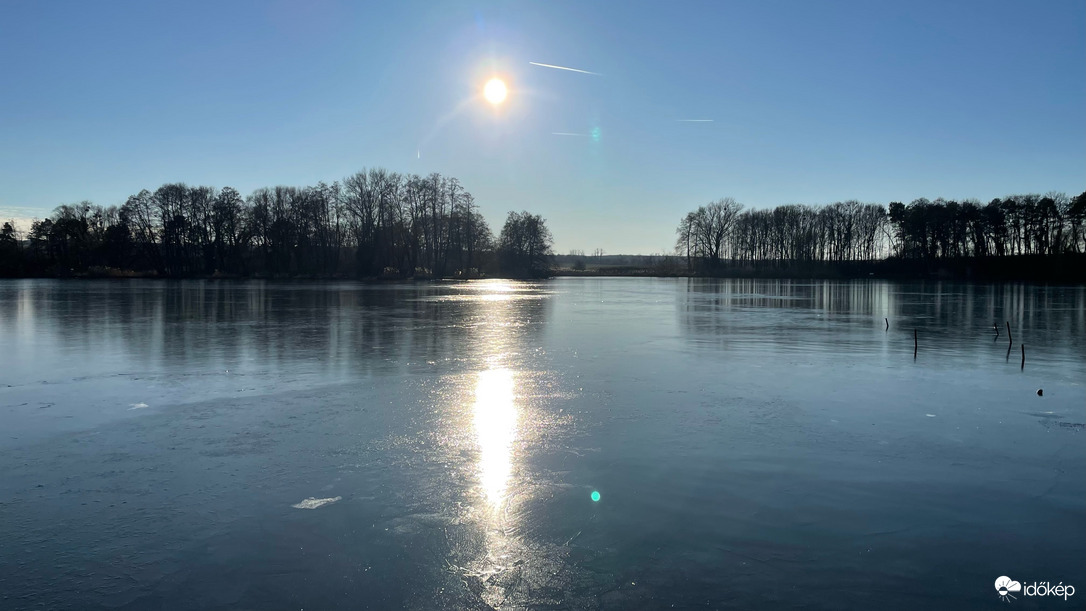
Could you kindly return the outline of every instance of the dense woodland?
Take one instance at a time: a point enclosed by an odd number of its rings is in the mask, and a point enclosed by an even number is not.
[[[23,240],[8,223],[0,234],[0,275],[152,275],[166,277],[219,276],[404,278],[411,277],[478,277],[486,274],[525,278],[546,274],[552,239],[541,216],[511,212],[496,241],[470,195],[456,179],[434,174],[424,177],[374,169],[357,173],[340,182],[309,187],[260,188],[244,198],[236,189],[168,184],[130,196],[123,205],[104,207],[87,202],[59,206],[49,218],[34,222]]]
[[[1055,257],[1086,254],[1086,193],[1071,198],[1059,192],[1045,195],[1013,195],[984,204],[975,200],[955,201],[918,199],[907,205],[895,201],[888,206],[850,201],[824,206],[784,205],[769,209],[747,210],[730,198],[716,201],[687,214],[678,225],[676,249],[690,271],[708,273],[735,268],[746,263],[785,266],[801,263],[841,263],[892,260],[900,264],[948,260],[1005,258],[1018,256]]]

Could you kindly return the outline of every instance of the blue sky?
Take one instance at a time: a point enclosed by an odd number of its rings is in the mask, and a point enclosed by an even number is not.
[[[42,217],[60,203],[121,204],[129,194],[175,181],[238,188],[244,195],[261,186],[316,184],[376,165],[404,173],[440,173],[460,178],[496,231],[509,209],[526,209],[547,217],[559,251],[602,248],[609,253],[652,253],[671,248],[678,219],[696,206],[727,195],[751,207],[857,199],[881,203],[934,197],[988,199],[1013,193],[1059,191],[1076,194],[1086,189],[1086,3],[1077,1],[1012,2],[574,2],[366,3],[319,0],[304,2],[7,2],[0,4],[0,218]],[[496,73],[510,84],[510,98],[496,109],[478,97],[485,80]],[[591,75],[532,66],[531,61],[599,72]],[[553,132],[592,134],[600,137],[558,136]]]

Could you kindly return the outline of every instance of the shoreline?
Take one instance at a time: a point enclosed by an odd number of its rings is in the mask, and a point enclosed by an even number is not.
[[[189,279],[212,280],[329,281],[355,281],[367,284],[397,284],[421,282],[494,279],[507,280],[539,280],[551,277],[731,278],[758,279],[854,280],[875,279],[906,281],[912,280],[1086,284],[1086,253],[1067,253],[1062,255],[1017,255],[998,257],[919,260],[894,258],[869,261],[749,261],[723,260],[711,265],[707,262],[695,262],[697,269],[688,268],[685,262],[673,256],[660,257],[636,255],[609,256],[613,261],[592,262],[586,265],[584,260],[561,255],[555,256],[548,271],[535,277],[476,273],[445,277],[435,277],[428,275],[402,276],[396,274],[362,277],[348,273],[326,274],[206,274],[162,275],[152,271],[138,271],[107,267],[93,267],[85,270],[3,276],[0,279],[34,278],[115,280],[126,279],[175,280]]]
[[[243,276],[234,277],[212,276],[173,276],[139,275],[117,276],[88,275],[0,277],[0,282],[24,280],[91,281],[113,282],[130,280],[168,282],[192,281],[229,282],[271,282],[294,283],[349,282],[367,285],[399,285],[437,283],[457,283],[484,280],[494,280],[524,282],[541,281],[558,278],[625,278],[723,280],[766,280],[833,281],[849,282],[856,281],[932,282],[989,283],[1020,283],[1046,285],[1086,286],[1086,280],[1072,277],[967,277],[944,275],[879,275],[857,276],[795,274],[729,274],[667,273],[558,270],[546,277],[522,278],[497,276],[476,278],[406,278],[400,279],[358,278],[347,276]]]

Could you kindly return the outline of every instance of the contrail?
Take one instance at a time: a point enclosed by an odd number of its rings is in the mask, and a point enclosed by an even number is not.
[[[529,64],[541,67],[556,69],[575,72],[580,73],[591,75],[600,75],[600,73],[567,67],[560,66],[534,62],[528,62]]]
[[[714,122],[714,120],[712,119],[678,119],[677,122]]]
[[[588,137],[588,134],[575,133],[567,132],[552,132],[552,135],[561,136],[569,136],[584,137]]]

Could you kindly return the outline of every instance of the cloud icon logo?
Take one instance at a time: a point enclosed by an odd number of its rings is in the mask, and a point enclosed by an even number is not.
[[[1015,592],[1020,592],[1022,588],[1021,584],[1018,582],[1013,580],[1006,576],[1001,576],[996,579],[994,586],[1000,598],[1007,602],[1011,599],[1017,598],[1010,593]]]

